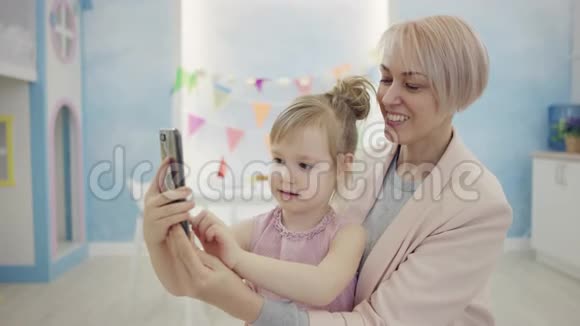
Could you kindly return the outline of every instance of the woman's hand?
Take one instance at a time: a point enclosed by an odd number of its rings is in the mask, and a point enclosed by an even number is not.
[[[144,239],[148,247],[152,247],[161,245],[165,242],[169,228],[173,225],[191,219],[189,211],[195,207],[193,200],[187,201],[186,198],[192,194],[191,189],[184,187],[174,190],[164,191],[162,186],[166,171],[169,165],[169,159],[165,159],[162,163],[158,171],[145,196],[145,203],[143,221],[143,225]],[[177,200],[186,200],[179,202],[172,203]]]
[[[196,235],[200,240],[206,252],[207,252],[221,259],[224,264],[229,268],[233,270],[239,261],[242,254],[242,250],[237,241],[231,229],[212,213],[204,210],[192,220],[192,227]]]
[[[192,240],[188,239],[181,227],[178,225],[171,227],[167,241],[172,258],[173,270],[177,285],[174,295],[191,297],[204,301],[217,307],[237,318],[252,323],[258,316],[263,304],[263,298],[249,289],[239,277],[229,269],[217,258],[199,249]]]

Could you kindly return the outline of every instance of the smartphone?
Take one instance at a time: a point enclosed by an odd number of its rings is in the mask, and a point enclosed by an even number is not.
[[[168,129],[160,129],[159,134],[160,140],[161,154],[162,162],[166,157],[170,157],[170,164],[169,173],[166,174],[164,181],[165,190],[176,189],[185,186],[185,180],[182,145],[181,135],[178,129],[174,128],[170,128]],[[189,238],[190,232],[189,221],[182,221],[181,225]],[[169,203],[181,202],[185,200],[184,199],[178,199]]]

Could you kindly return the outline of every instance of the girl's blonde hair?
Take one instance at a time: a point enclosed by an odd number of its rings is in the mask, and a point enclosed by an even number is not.
[[[464,21],[457,17],[441,15],[443,16],[432,16],[413,21],[405,22],[393,25],[383,34],[380,44],[383,48],[385,57],[401,59],[406,71],[418,71],[426,74],[436,95],[439,107],[459,111],[466,108],[481,96],[488,83],[489,67],[489,60],[486,48],[474,30]]]
[[[274,123],[270,135],[270,143],[274,144],[279,142],[284,138],[302,130],[306,127],[312,127],[321,128],[326,134],[328,141],[330,154],[335,164],[338,154],[354,153],[358,142],[358,137],[356,121],[365,119],[369,115],[371,97],[374,98],[375,90],[372,84],[363,77],[349,77],[338,81],[332,90],[323,94],[300,96],[289,107],[279,114]]]

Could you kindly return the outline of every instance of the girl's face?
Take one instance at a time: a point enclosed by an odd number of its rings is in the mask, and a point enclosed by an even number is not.
[[[329,149],[327,137],[323,130],[313,127],[305,127],[304,129],[297,131],[285,137],[277,143],[272,144],[271,151],[273,161],[270,178],[270,184],[272,193],[283,210],[290,211],[294,213],[312,212],[318,209],[325,209],[336,186],[336,170]]]
[[[430,86],[429,79],[423,72],[406,70],[400,61],[385,56],[380,67],[381,73],[381,80],[377,94],[377,98],[385,123],[385,136],[391,141],[399,144],[408,145],[427,138],[450,126],[453,114],[451,110],[439,108],[434,91]]]

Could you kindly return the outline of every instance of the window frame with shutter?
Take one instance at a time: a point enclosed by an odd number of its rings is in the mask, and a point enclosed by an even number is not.
[[[4,124],[4,133],[0,135],[0,139],[4,138],[4,148],[0,148],[0,160],[5,160],[5,164],[1,164],[0,167],[6,169],[5,173],[0,173],[0,187],[10,187],[15,186],[14,169],[14,162],[13,139],[13,117],[5,115],[0,115],[0,124]],[[7,178],[1,178],[4,174]]]

